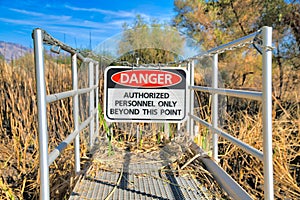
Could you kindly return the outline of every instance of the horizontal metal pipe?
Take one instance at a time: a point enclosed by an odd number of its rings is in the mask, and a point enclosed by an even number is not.
[[[211,159],[204,156],[201,156],[197,159],[200,159],[207,168],[208,170],[213,176],[217,182],[233,199],[238,200],[250,200],[252,199],[250,195],[231,177],[214,161]],[[205,154],[205,153],[199,146],[194,143],[190,144],[190,148],[194,154],[206,155]]]
[[[48,95],[47,95],[46,99],[47,103],[51,103],[65,98],[72,97],[76,94],[76,91],[75,90],[72,90],[64,92]]]
[[[88,126],[90,122],[93,118],[94,116],[97,112],[98,111],[96,107],[93,111],[92,115],[88,117],[85,121],[81,123],[79,127],[79,131],[81,131],[86,127]]]
[[[198,91],[213,93],[218,94],[230,96],[244,98],[261,101],[262,99],[262,92],[253,91],[239,90],[232,89],[218,88],[207,87],[199,86],[189,86],[189,89],[192,89]]]
[[[69,90],[71,91],[60,92],[62,93],[57,93],[49,95],[47,95],[46,99],[47,103],[51,103],[62,99],[72,97],[76,95],[76,91],[74,90]],[[97,85],[92,86],[94,87],[88,88],[78,89],[77,92],[78,94],[82,94],[87,93],[97,88],[99,86]]]
[[[93,116],[89,116],[91,117],[88,117],[85,121],[81,123],[79,127],[79,131],[81,131],[86,127],[87,127],[90,122],[93,118]]]
[[[77,135],[78,135],[79,131],[75,131],[73,132],[64,140],[49,154],[49,159],[48,166],[50,166],[54,161],[62,152],[67,146],[68,145],[72,142]]]
[[[78,94],[82,94],[87,93],[97,88],[98,86],[99,85],[95,85],[92,87],[86,88],[78,89]]]
[[[191,60],[199,58],[205,56],[213,54],[215,54],[221,51],[238,45],[241,44],[252,41],[261,31],[260,30],[256,32],[244,37],[238,39],[233,41],[226,44],[221,45],[217,47],[211,49],[206,52],[204,52],[192,57],[193,58],[188,58]]]
[[[226,139],[234,144],[238,146],[245,151],[250,154],[257,158],[261,161],[263,161],[263,153],[255,148],[249,145],[234,137],[223,131],[222,130],[213,128],[211,124],[201,119],[196,116],[192,115],[188,115],[196,121],[200,123],[216,133],[222,137]]]
[[[95,64],[99,63],[98,62],[90,58],[84,58],[83,62],[91,62]]]
[[[96,114],[97,113],[97,109],[95,108],[93,111],[92,116],[91,116],[88,118],[82,123],[81,124],[78,131],[75,131],[73,132],[54,149],[49,155],[49,159],[48,166],[50,166],[54,161],[61,153],[67,146],[68,145],[72,142],[79,132],[83,130],[86,127]]]

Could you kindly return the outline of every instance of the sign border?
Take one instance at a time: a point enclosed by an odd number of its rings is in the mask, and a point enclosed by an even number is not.
[[[187,119],[187,103],[188,97],[187,93],[188,85],[187,83],[188,75],[186,68],[182,67],[160,67],[162,68],[154,67],[133,67],[135,68],[128,66],[108,66],[104,71],[104,92],[103,111],[104,119],[108,122],[132,122],[157,123],[166,123],[164,122],[171,123],[181,123]],[[107,74],[108,70],[113,69],[119,69],[121,68],[126,68],[129,70],[138,70],[142,69],[149,70],[163,70],[168,69],[166,70],[172,69],[170,70],[178,69],[183,70],[185,73],[185,82],[186,80],[185,89],[184,110],[185,108],[184,113],[185,113],[183,118],[179,120],[179,119],[129,119],[123,119],[118,118],[112,119],[107,116],[107,108],[108,96],[107,91],[108,93],[107,82]],[[154,89],[156,88],[151,88]]]

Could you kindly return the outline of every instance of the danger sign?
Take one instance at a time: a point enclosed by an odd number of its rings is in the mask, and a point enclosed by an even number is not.
[[[152,122],[161,122],[166,121],[179,122],[184,120],[186,116],[186,72],[184,69],[176,68],[164,68],[160,69],[150,68],[143,68],[133,69],[130,67],[115,67],[108,67],[105,71],[104,113],[106,121],[127,122],[125,121]]]

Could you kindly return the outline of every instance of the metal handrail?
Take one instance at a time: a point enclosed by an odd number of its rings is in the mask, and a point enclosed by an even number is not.
[[[216,54],[223,53],[223,51],[230,49],[242,44],[252,43],[252,42],[261,32],[261,30],[259,30],[256,32],[238,39],[233,41],[219,46],[211,49],[207,51],[201,53],[188,59],[189,60],[197,60],[205,56],[211,56]]]
[[[197,91],[208,92],[214,94],[226,95],[228,96],[244,98],[261,101],[262,99],[262,92],[253,91],[241,90],[230,89],[222,88],[217,88],[198,86],[189,86],[189,90],[190,89]]]
[[[192,133],[194,121],[197,121],[211,130],[213,135],[213,156],[214,160],[218,161],[218,135],[223,137],[246,151],[256,157],[263,162],[264,168],[264,191],[265,199],[274,199],[273,178],[272,153],[272,96],[271,91],[272,71],[272,53],[271,49],[272,41],[272,28],[268,27],[263,27],[260,31],[231,42],[212,49],[206,52],[187,59],[189,71],[188,81],[190,82],[188,93],[189,98],[189,120],[187,124],[187,130]],[[98,134],[99,127],[97,110],[99,85],[98,86],[99,73],[98,69],[99,65],[95,60],[85,57],[75,49],[59,41],[42,29],[34,29],[33,33],[36,71],[38,115],[38,121],[40,161],[40,199],[50,199],[49,176],[49,167],[67,146],[74,140],[75,170],[77,174],[80,170],[80,145],[79,134],[83,129],[89,125],[89,142],[92,146],[94,134]],[[262,35],[264,48],[263,49],[263,92],[226,89],[218,87],[218,55],[227,50],[232,49],[243,44],[251,44],[258,35]],[[219,94],[262,101],[263,109],[263,152],[262,152],[219,129],[217,124],[218,118],[218,96]],[[53,46],[68,52],[71,54],[72,62],[72,90],[67,91],[55,94],[46,95],[44,56],[43,48],[44,44]],[[74,131],[67,136],[55,149],[48,153],[47,111],[46,107],[47,103],[51,103],[62,99],[73,97]],[[212,87],[203,87],[194,85],[194,61],[204,56],[209,56],[213,57],[212,83]],[[212,97],[212,122],[211,124],[193,115],[194,103],[194,90],[197,90],[211,93]],[[77,59],[89,63],[89,87],[80,89],[78,88],[77,65]],[[79,120],[79,101],[78,96],[85,93],[89,93],[89,117],[80,123]]]
[[[212,125],[204,120],[203,120],[198,117],[194,115],[188,115],[196,121],[207,127],[210,131],[211,130],[234,144],[238,146],[247,152],[255,157],[257,157],[259,160],[263,161],[263,153],[255,148],[234,137],[227,133],[219,129],[214,129]]]
[[[213,157],[215,161],[218,161],[218,136],[223,137],[257,158],[263,162],[264,180],[264,198],[270,200],[274,199],[273,173],[272,152],[272,46],[272,27],[265,27],[255,33],[249,35],[231,42],[212,49],[208,51],[188,59],[190,62],[189,72],[191,73],[190,77],[189,96],[190,100],[189,115],[189,120],[187,124],[187,130],[191,133],[193,133],[193,126],[195,120],[206,127],[211,130],[212,135]],[[245,44],[252,44],[255,39],[258,35],[262,35],[263,46],[262,50],[263,64],[262,71],[263,87],[262,92],[242,90],[227,89],[218,87],[218,54],[220,54],[227,50],[232,50],[238,47],[241,47]],[[250,99],[255,100],[262,101],[263,127],[263,152],[260,151],[223,131],[218,126],[218,94]],[[200,59],[205,56],[213,57],[212,72],[212,87],[194,86],[194,66],[193,62]],[[193,114],[194,102],[193,91],[209,92],[212,96],[211,110],[212,116],[212,122],[211,124]]]
[[[34,41],[34,49],[36,72],[36,78],[38,113],[39,150],[40,154],[40,199],[46,200],[50,199],[49,172],[49,167],[67,146],[74,141],[75,169],[75,173],[80,173],[80,146],[79,133],[89,125],[89,140],[90,148],[93,144],[94,135],[99,135],[98,110],[97,106],[98,104],[98,94],[99,88],[98,81],[99,65],[97,61],[85,57],[74,49],[54,38],[44,30],[38,28],[33,30],[32,36]],[[45,71],[44,60],[44,53],[43,48],[45,44],[47,45],[51,45],[58,48],[57,53],[61,49],[71,54],[72,76],[72,90],[67,91],[54,94],[46,95]],[[53,102],[70,97],[73,97],[73,109],[74,131],[67,136],[62,142],[49,153],[48,150],[47,112],[46,105]],[[89,87],[80,89],[78,87],[77,59],[89,63]],[[79,94],[89,93],[89,117],[80,123],[79,120]]]

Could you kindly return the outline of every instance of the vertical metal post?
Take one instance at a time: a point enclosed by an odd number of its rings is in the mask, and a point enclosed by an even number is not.
[[[190,83],[191,72],[190,69],[190,62],[188,62],[187,65],[187,71],[188,73],[186,79],[187,77],[186,83],[187,81],[188,87],[186,97],[187,106],[186,109],[188,117],[186,125],[186,129],[187,133],[190,133],[190,123],[191,125],[190,121],[193,119],[188,115],[192,114],[190,112],[190,106],[191,108],[190,101],[190,94],[192,90],[193,89],[188,88],[191,86]],[[189,135],[190,137],[192,136],[190,135]]]
[[[73,111],[74,127],[74,131],[79,131],[79,108],[78,89],[78,81],[77,62],[77,54],[73,54],[72,57],[72,80],[73,90],[77,91],[76,92],[76,93],[73,97]],[[80,132],[78,132],[77,135],[74,140],[74,145],[75,167],[75,173],[81,172],[80,171]]]
[[[194,113],[194,90],[191,89],[189,95],[189,112],[192,116]],[[189,65],[189,70],[190,74],[189,72],[190,78],[189,77],[190,81],[189,79],[190,83],[190,86],[194,86],[194,60],[192,60]],[[190,118],[188,122],[189,123],[188,127],[189,125],[189,132],[191,136],[194,136],[193,125],[194,127],[194,122],[192,118]]]
[[[263,144],[264,176],[264,199],[269,200],[274,200],[273,176],[272,145],[272,48],[271,50],[272,42],[272,27],[266,27],[266,26],[262,28],[263,46],[265,47],[263,51],[263,68],[262,72],[263,84],[263,99],[262,103],[263,109]]]
[[[137,144],[137,148],[139,148],[140,140],[140,128],[138,124],[136,127],[136,132]]]
[[[89,104],[89,116],[92,116],[93,118],[90,122],[89,129],[89,147],[92,148],[93,144],[94,128],[94,117],[93,113],[94,111],[94,90],[91,90],[89,94],[90,95],[89,98],[90,99]],[[89,88],[92,88],[94,85],[94,63],[90,61],[89,62]]]
[[[218,94],[214,93],[212,93],[212,102],[211,106],[212,114],[212,127],[214,128],[218,128]],[[218,88],[218,54],[214,54],[213,57],[212,76],[212,88],[214,89]],[[215,161],[218,162],[218,136],[213,130],[212,133],[212,140],[213,150],[212,155]]]
[[[199,127],[200,126],[196,125],[194,127],[194,134],[195,136],[199,134]]]
[[[36,82],[37,96],[38,116],[38,120],[39,142],[39,150],[40,158],[39,156],[40,168],[40,199],[45,200],[50,199],[49,176],[49,170],[48,163],[49,159],[48,152],[48,135],[47,126],[46,91],[44,63],[43,44],[43,34],[41,29],[36,29],[33,31],[34,47],[35,60],[36,74]]]
[[[99,64],[97,61],[96,66],[96,78],[95,83],[97,86],[96,91],[95,89],[96,93],[96,110],[97,108],[96,117],[96,136],[99,136],[99,108],[98,110],[99,102]]]
[[[169,123],[164,123],[164,132],[166,136],[167,134],[170,140],[171,137],[171,133],[169,127]]]

